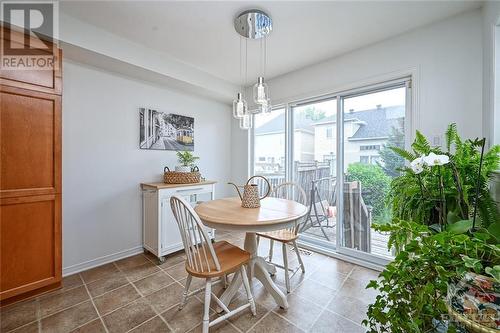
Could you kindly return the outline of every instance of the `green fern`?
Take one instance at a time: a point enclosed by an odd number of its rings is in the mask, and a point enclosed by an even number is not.
[[[447,152],[450,152],[451,146],[454,142],[456,137],[458,136],[457,127],[456,123],[453,123],[449,125],[445,133],[446,143]]]
[[[447,154],[450,159],[449,163],[441,167],[426,167],[424,171],[417,175],[408,167],[401,168],[401,176],[393,179],[387,202],[392,211],[393,220],[403,219],[426,225],[431,225],[439,221],[439,211],[440,201],[443,195],[446,202],[446,215],[449,211],[465,220],[471,218],[474,211],[474,203],[476,196],[476,185],[478,181],[479,167],[481,154],[478,146],[482,140],[462,140],[457,131],[455,124],[450,124],[445,132]],[[500,146],[494,146],[483,155],[483,162],[479,184],[480,191],[477,214],[480,226],[487,227],[497,222],[500,218],[496,205],[488,191],[488,182],[493,172],[499,168],[500,162]],[[417,157],[433,152],[440,154],[444,153],[438,148],[432,148],[426,138],[418,131],[415,140],[412,145],[413,153],[397,147],[390,147],[393,151],[407,160],[412,161]],[[444,194],[440,193],[439,178],[443,181]]]
[[[416,132],[416,137],[414,143],[412,144],[412,148],[417,155],[426,155],[430,153],[431,151],[431,147],[427,139],[421,132],[417,131]]]
[[[417,158],[417,156],[408,151],[405,150],[399,147],[387,147],[390,149],[400,156],[407,160],[411,162],[412,161],[416,158]]]

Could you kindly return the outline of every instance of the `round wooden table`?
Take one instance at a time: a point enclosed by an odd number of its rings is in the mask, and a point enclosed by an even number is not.
[[[284,229],[292,226],[295,221],[306,215],[307,211],[307,207],[294,201],[283,199],[269,197],[261,200],[261,208],[242,208],[240,198],[227,198],[204,202],[196,206],[195,210],[205,225],[218,230],[237,231],[246,232],[244,245],[244,249],[250,253],[253,259],[249,262],[248,273],[251,278],[255,278],[259,280],[265,288],[273,297],[279,306],[283,308],[288,308],[288,303],[285,295],[274,283],[270,277],[270,273],[275,273],[275,267],[267,263],[264,258],[258,256],[257,249],[256,233]],[[224,304],[228,305],[240,287],[242,283],[241,277],[236,276],[223,294],[220,299]]]

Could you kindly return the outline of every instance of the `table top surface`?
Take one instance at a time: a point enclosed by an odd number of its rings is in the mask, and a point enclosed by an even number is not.
[[[195,207],[196,212],[204,222],[221,225],[246,227],[272,226],[294,221],[306,215],[307,211],[307,207],[297,202],[291,200],[269,197],[261,200],[261,208],[245,208],[241,207],[241,200],[237,197],[226,198],[204,202]]]

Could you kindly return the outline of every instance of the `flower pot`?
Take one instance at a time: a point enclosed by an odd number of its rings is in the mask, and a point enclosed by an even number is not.
[[[176,166],[175,169],[176,172],[191,172],[191,167],[189,166],[184,166],[180,165],[182,166]]]
[[[489,277],[473,273],[467,273],[461,280],[456,283],[448,283],[447,305],[449,312],[453,319],[457,321],[464,326],[471,332],[498,332],[500,328],[500,284]]]

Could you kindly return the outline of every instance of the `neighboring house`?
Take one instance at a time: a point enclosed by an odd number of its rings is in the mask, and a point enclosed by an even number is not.
[[[344,165],[346,170],[349,164],[356,162],[375,164],[380,160],[379,152],[388,139],[392,127],[400,127],[404,118],[405,112],[404,106],[393,106],[389,107],[381,107],[374,109],[346,112],[344,115]],[[336,117],[332,116],[322,119],[314,124],[315,132],[315,160],[322,161],[326,159],[335,159],[336,141]]]
[[[254,158],[255,164],[255,172],[264,173],[271,173],[284,172],[284,165],[285,161],[284,157],[285,149],[285,115],[283,114],[274,118],[261,126],[255,128],[255,154]],[[314,129],[313,125],[314,121],[305,117],[300,117],[295,119],[294,142],[294,159],[302,161],[314,161]]]
[[[375,164],[380,160],[379,152],[388,139],[392,127],[400,127],[405,114],[405,106],[392,106],[390,107],[348,112],[344,113],[344,164],[346,169],[349,164],[356,162]],[[294,120],[294,160],[302,162],[313,161],[332,161],[331,165],[335,167],[336,155],[336,134],[337,128],[335,115],[327,117],[314,121],[301,113],[298,118]],[[283,172],[284,168],[285,137],[284,130],[285,119],[283,114],[255,129],[255,171],[261,173],[272,173]]]

